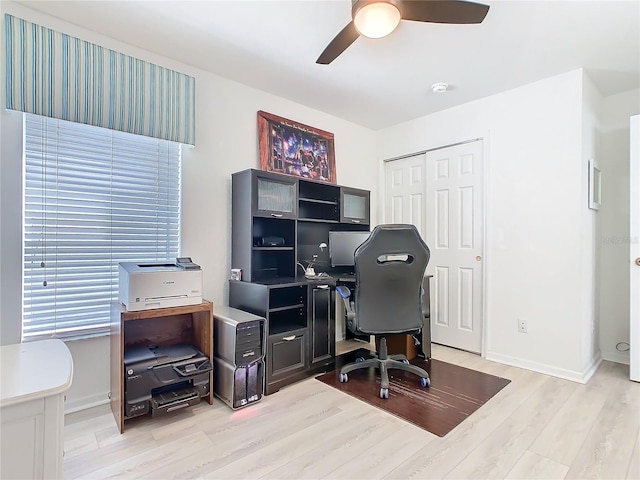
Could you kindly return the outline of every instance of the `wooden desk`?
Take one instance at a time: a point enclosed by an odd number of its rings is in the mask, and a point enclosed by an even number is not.
[[[35,479],[48,478],[63,478],[63,466],[64,392],[70,387],[73,373],[73,362],[70,352],[63,341],[56,339],[39,341],[5,346],[0,347],[1,373],[0,378],[1,456],[0,478],[6,479],[27,478]]]

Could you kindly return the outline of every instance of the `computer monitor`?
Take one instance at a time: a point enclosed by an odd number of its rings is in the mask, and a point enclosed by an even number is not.
[[[368,239],[370,235],[370,231],[329,231],[329,252],[331,267],[354,266],[354,255],[355,251],[364,241]]]

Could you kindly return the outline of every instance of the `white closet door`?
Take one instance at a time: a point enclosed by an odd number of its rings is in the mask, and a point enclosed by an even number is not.
[[[426,156],[427,202],[427,231],[426,240],[431,250],[431,257],[427,271],[434,276],[431,283],[432,297],[432,341],[477,353],[482,353],[483,295],[483,174],[482,141],[474,141],[428,152]]]

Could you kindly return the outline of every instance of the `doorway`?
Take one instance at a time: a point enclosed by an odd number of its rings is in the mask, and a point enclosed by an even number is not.
[[[474,140],[421,153],[385,162],[384,179],[384,223],[411,223],[417,227],[432,252],[426,274],[431,275],[431,336],[433,342],[477,353],[482,353],[483,317],[483,289],[484,189],[483,140]]]
[[[630,128],[630,256],[630,380],[640,381],[640,245],[639,241],[640,235],[640,115],[631,117]]]

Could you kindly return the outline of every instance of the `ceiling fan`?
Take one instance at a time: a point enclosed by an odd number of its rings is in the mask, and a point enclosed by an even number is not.
[[[334,60],[361,35],[371,38],[381,38],[392,32],[397,26],[401,19],[422,22],[457,24],[469,24],[482,23],[489,9],[489,5],[460,0],[352,0],[352,21],[329,43],[315,63],[327,65]]]

